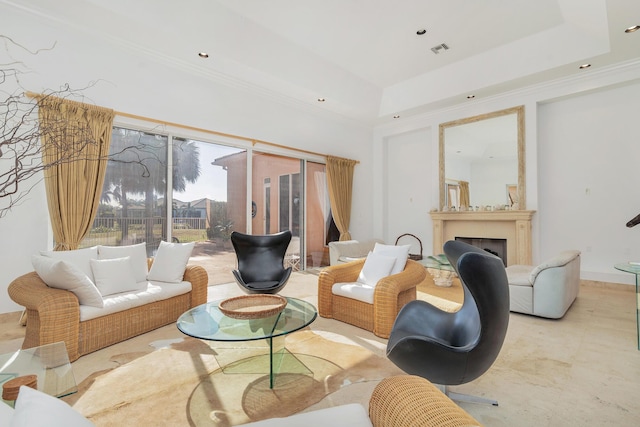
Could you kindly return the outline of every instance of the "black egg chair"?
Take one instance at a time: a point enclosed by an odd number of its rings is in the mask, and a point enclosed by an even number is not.
[[[284,268],[283,263],[284,257],[292,237],[291,231],[287,231],[268,235],[252,235],[235,232],[231,233],[231,240],[237,257],[238,265],[237,270],[233,270],[233,274],[238,284],[245,292],[253,294],[258,293],[273,294],[279,292],[286,284],[292,271],[292,267]]]
[[[424,301],[416,300],[405,305],[397,316],[388,341],[387,355],[390,360],[408,374],[418,375],[444,387],[446,393],[452,400],[498,405],[498,401],[451,392],[447,386],[464,384],[474,380],[486,372],[496,360],[505,339],[509,318],[509,287],[503,260],[479,248],[460,241],[447,241],[444,246],[444,252],[460,279],[464,293],[464,300],[459,312],[446,312]]]

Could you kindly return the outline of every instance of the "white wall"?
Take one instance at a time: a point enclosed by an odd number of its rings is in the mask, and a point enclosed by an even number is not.
[[[602,91],[541,105],[538,111],[538,130],[540,251],[543,255],[552,254],[564,249],[574,248],[582,251],[582,277],[594,280],[606,280],[610,278],[615,263],[640,260],[640,227],[626,228],[625,223],[640,212],[640,82],[628,86]],[[621,281],[630,282],[633,275],[620,276]]]
[[[394,244],[398,237],[406,233],[413,234],[421,241],[431,234],[430,226],[424,217],[424,212],[430,210],[430,204],[424,195],[425,190],[434,186],[430,176],[423,174],[429,166],[431,139],[430,129],[421,129],[416,131],[391,137],[385,142],[386,164],[384,193],[386,196],[385,215],[388,220],[381,236],[375,236],[382,238],[389,244]],[[408,244],[412,245],[411,254],[420,254],[420,242],[410,236],[405,236],[397,243],[404,245]],[[425,161],[406,161],[413,158]],[[430,250],[430,246],[423,249]]]
[[[359,160],[355,170],[353,204],[351,233],[355,238],[373,235],[370,208],[372,204],[371,178],[372,171],[371,128],[328,113],[318,108],[254,93],[243,87],[230,85],[205,73],[193,73],[182,66],[166,64],[163,59],[145,56],[128,50],[126,46],[116,49],[85,34],[74,34],[69,30],[53,26],[47,21],[36,22],[12,9],[5,9],[2,16],[3,26],[1,32],[34,51],[57,42],[54,48],[34,55],[16,48],[10,52],[11,56],[24,62],[29,72],[21,77],[22,88],[35,92],[57,88],[67,83],[77,88],[92,86],[82,91],[85,101],[123,112],[267,141],[302,149]],[[0,314],[21,309],[7,297],[7,285],[17,276],[32,270],[30,259],[32,254],[51,247],[44,190],[41,184],[31,192],[28,201],[0,220],[0,233],[3,243],[0,271]],[[8,53],[0,48],[0,64],[9,62]],[[4,83],[1,90],[13,91]]]
[[[454,107],[381,125],[374,129],[374,169],[387,167],[382,160],[386,141],[425,128],[431,129],[431,139],[424,139],[425,147],[403,157],[404,170],[416,171],[412,180],[418,199],[414,203],[427,206],[421,214],[427,228],[424,240],[426,251],[432,251],[432,224],[428,211],[438,206],[438,124],[521,105],[525,106],[526,181],[526,209],[537,211],[533,219],[533,262],[538,263],[563,249],[574,248],[583,251],[581,277],[585,279],[631,284],[634,279],[632,275],[614,270],[614,263],[640,259],[640,227],[629,229],[625,227],[626,222],[640,212],[640,170],[639,166],[640,143],[637,136],[640,132],[640,62],[636,61],[587,74],[518,90],[490,99],[473,101]],[[374,215],[374,231],[402,229],[403,219],[387,215]],[[386,212],[383,207],[390,202],[389,196],[405,190],[400,183],[390,182],[385,197],[374,197],[374,211]],[[374,186],[381,185],[383,180],[374,176]],[[429,187],[421,184],[431,182]]]

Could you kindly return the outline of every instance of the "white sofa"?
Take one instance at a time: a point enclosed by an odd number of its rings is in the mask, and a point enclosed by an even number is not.
[[[376,243],[384,243],[384,241],[380,239],[373,239],[361,242],[356,240],[338,241],[329,243],[330,266],[366,258],[367,254],[374,249]]]
[[[510,311],[528,314],[542,317],[558,319],[563,317],[578,295],[580,284],[580,252],[576,250],[567,250],[537,266],[521,265],[513,265],[506,268],[510,291]]]
[[[65,343],[71,362],[81,356],[174,322],[186,310],[206,302],[208,279],[206,270],[200,266],[187,265],[193,245],[162,242],[154,259],[147,259],[145,244],[118,247],[100,246],[71,251],[45,252],[33,256],[34,271],[21,276],[12,281],[8,288],[9,295],[13,301],[25,307],[27,315],[25,338],[21,348],[30,348],[61,341]]]

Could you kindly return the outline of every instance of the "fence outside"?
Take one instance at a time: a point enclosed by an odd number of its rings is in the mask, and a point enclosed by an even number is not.
[[[105,245],[114,246],[147,242],[147,247],[155,249],[161,240],[166,240],[166,218],[156,217],[120,218],[108,217],[104,218],[96,218],[93,223],[93,227],[85,238],[82,246],[87,247],[97,245]],[[207,240],[206,218],[172,218],[172,242],[187,242]]]

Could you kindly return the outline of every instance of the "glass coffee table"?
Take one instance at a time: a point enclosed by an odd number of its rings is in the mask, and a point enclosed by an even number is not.
[[[226,316],[219,308],[220,301],[209,302],[193,308],[182,314],[177,321],[177,326],[180,331],[187,335],[198,339],[223,342],[240,342],[266,340],[268,351],[266,358],[256,358],[256,362],[248,368],[246,363],[233,362],[227,364],[220,355],[218,350],[216,358],[224,373],[231,373],[236,372],[245,373],[247,369],[263,370],[269,372],[270,388],[274,386],[276,374],[282,371],[291,372],[306,372],[313,374],[294,355],[287,351],[284,345],[285,336],[306,327],[316,319],[318,313],[316,307],[309,303],[299,299],[286,297],[287,303],[284,309],[279,313],[269,317],[254,319],[237,319]],[[259,360],[265,360],[264,365]]]
[[[56,397],[63,397],[77,392],[77,387],[71,365],[69,362],[67,350],[63,341],[55,343],[27,349],[23,349],[10,353],[0,355],[0,390],[2,385],[16,378],[28,375],[37,375],[37,390]],[[13,406],[13,401],[4,400],[8,405]]]
[[[636,325],[637,345],[639,351],[640,349],[640,265],[636,264],[626,263],[617,263],[614,267],[618,270],[633,274],[635,275],[636,295]]]

